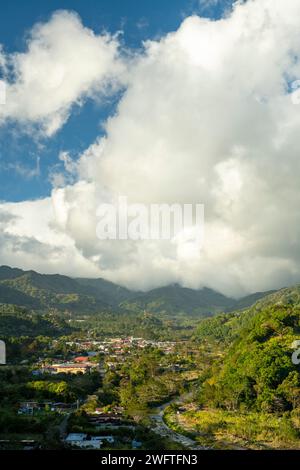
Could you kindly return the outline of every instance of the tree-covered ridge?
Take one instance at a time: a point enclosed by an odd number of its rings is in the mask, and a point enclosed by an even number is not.
[[[295,340],[300,338],[300,307],[298,303],[299,287],[283,291],[272,295],[245,311],[220,316],[211,320],[207,320],[200,325],[196,335],[198,340],[203,341],[205,337],[216,343],[226,345],[222,357],[212,368],[208,377],[203,382],[201,392],[202,400],[215,406],[231,410],[244,409],[254,409],[260,411],[282,411],[300,407],[300,367],[292,363],[292,344]],[[288,295],[289,303],[285,304]]]
[[[237,301],[211,289],[205,287],[198,289],[191,289],[175,284],[154,289],[147,292],[135,292],[103,279],[75,279],[65,276],[55,274],[51,275],[41,274],[34,271],[23,271],[19,269],[2,266],[0,270],[0,303],[13,304],[45,312],[50,308],[71,312],[75,314],[87,314],[107,311],[126,314],[131,313],[141,314],[145,312],[157,315],[163,315],[169,317],[190,315],[196,318],[210,316],[222,311],[230,311],[234,309],[251,305],[256,300],[265,294],[257,293],[243,298]]]
[[[227,344],[232,343],[233,340],[239,338],[247,328],[252,328],[252,319],[265,308],[277,306],[300,306],[300,286],[297,286],[281,289],[264,296],[258,300],[248,308],[244,307],[240,310],[236,310],[229,313],[221,313],[212,318],[207,318],[200,322],[195,334],[195,339],[200,342],[205,340],[221,342],[222,341]],[[247,297],[247,299],[254,298],[261,293],[257,293]],[[241,304],[241,299],[237,304]]]
[[[205,288],[196,290],[182,287],[177,284],[171,285],[151,290],[145,293],[141,293],[121,304],[129,310],[136,311],[145,310],[155,314],[162,313],[169,315],[175,314],[187,314],[197,316],[208,316],[229,308],[235,301],[211,289]]]
[[[0,338],[23,337],[35,337],[40,335],[51,336],[56,336],[71,332],[73,330],[67,324],[64,319],[58,317],[50,314],[42,316],[33,311],[28,311],[25,309],[17,306],[2,304],[0,304]]]
[[[14,304],[38,310],[45,310],[49,308],[54,308],[76,312],[85,312],[89,313],[109,308],[109,306],[98,298],[91,294],[88,289],[82,286],[74,280],[66,276],[56,275],[42,275],[33,271],[23,272],[19,270],[9,270],[5,267],[0,268],[0,302]],[[4,278],[5,274],[9,277]]]
[[[25,306],[31,309],[37,309],[41,308],[41,304],[40,304],[39,300],[16,289],[13,288],[8,285],[0,285],[0,302],[3,304],[13,304],[21,306]]]
[[[257,302],[257,308],[267,305],[272,304],[285,305],[289,305],[300,306],[300,285],[296,285],[288,288],[281,289],[269,295],[265,296]]]

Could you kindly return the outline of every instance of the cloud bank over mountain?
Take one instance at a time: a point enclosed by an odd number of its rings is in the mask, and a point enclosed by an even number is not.
[[[49,22],[34,27],[29,37],[27,51],[8,58],[2,53],[4,67],[7,60],[13,62],[14,80],[8,86],[8,106],[0,109],[0,123],[16,120],[27,126],[37,125],[49,137],[65,122],[73,107],[88,96],[96,98],[119,85],[125,87],[115,113],[104,124],[105,136],[99,138],[74,162],[64,153],[65,170],[73,177],[55,178],[51,196],[44,200],[1,204],[2,220],[0,253],[2,263],[77,276],[100,276],[132,288],[145,289],[174,282],[191,287],[207,286],[231,296],[278,287],[300,281],[300,218],[299,189],[300,167],[300,107],[291,83],[300,78],[300,32],[299,28],[300,6],[298,0],[253,0],[243,4],[237,3],[232,13],[218,21],[192,16],[185,19],[178,30],[158,39],[146,42],[143,51],[124,54],[117,38],[96,35],[84,27],[75,14],[57,11]],[[114,201],[119,195],[126,196],[131,203],[203,203],[205,207],[205,242],[201,253],[188,252],[183,241],[101,241],[96,238],[97,208],[101,202]],[[54,98],[48,96],[51,89],[55,89]]]

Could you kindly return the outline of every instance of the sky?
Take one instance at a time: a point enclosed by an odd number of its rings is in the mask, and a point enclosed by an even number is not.
[[[160,37],[178,28],[183,19],[190,14],[202,12],[205,16],[217,18],[232,5],[230,1],[203,2],[196,0],[156,0],[142,2],[138,0],[86,0],[58,1],[54,0],[42,2],[35,0],[24,1],[14,0],[10,2],[2,2],[0,21],[0,42],[6,53],[26,52],[26,39],[32,27],[38,22],[47,22],[54,12],[60,10],[74,11],[79,15],[84,25],[96,32],[108,31],[111,35],[121,32],[120,40],[124,48],[141,49],[145,40]],[[25,135],[12,123],[0,129],[0,200],[19,201],[50,195],[51,190],[51,176],[53,169],[62,165],[58,158],[59,153],[66,149],[76,157],[101,133],[101,124],[114,112],[117,101],[113,95],[99,105],[88,98],[79,109],[74,106],[73,113],[63,127],[50,139],[37,141],[30,135]]]
[[[224,0],[80,1],[13,1],[1,4],[0,29],[0,77],[6,85],[6,104],[0,104],[0,263],[43,272],[81,276],[102,277],[134,289],[147,289],[175,282],[194,288],[206,286],[232,296],[289,285],[300,281],[299,249],[300,229],[299,182],[300,170],[298,157],[300,114],[298,86],[300,75],[300,5],[298,0],[251,0],[234,2]],[[120,195],[126,195],[130,201],[141,203],[202,203],[205,207],[205,242],[200,252],[190,250],[186,240],[160,241],[103,241],[96,238],[97,208],[103,202],[114,201]]]

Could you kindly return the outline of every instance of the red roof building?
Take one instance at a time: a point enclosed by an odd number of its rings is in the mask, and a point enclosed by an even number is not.
[[[88,356],[79,356],[81,357],[77,357],[73,360],[77,363],[81,363],[88,362],[89,359]]]

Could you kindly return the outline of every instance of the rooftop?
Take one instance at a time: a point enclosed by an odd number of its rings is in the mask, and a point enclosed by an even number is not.
[[[67,436],[66,440],[67,442],[78,441],[82,441],[86,439],[87,435],[88,434],[80,433],[71,433]]]

